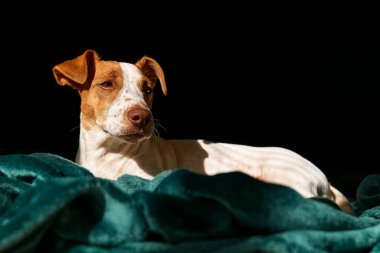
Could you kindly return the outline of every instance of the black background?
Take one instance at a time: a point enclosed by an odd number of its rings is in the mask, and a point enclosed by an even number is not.
[[[95,7],[61,6],[41,11],[38,6],[23,6],[24,12],[16,8],[2,10],[12,13],[9,18],[2,20],[0,148],[2,154],[18,153],[49,152],[73,159],[78,145],[79,123],[79,95],[73,90],[56,84],[51,71],[54,65],[82,54],[87,49],[96,50],[104,60],[135,62],[144,55],[152,57],[160,63],[166,75],[168,97],[162,96],[160,89],[156,89],[153,112],[162,125],[158,130],[163,138],[199,138],[220,142],[237,143],[256,146],[281,146],[297,152],[311,161],[324,171],[334,185],[351,196],[364,176],[378,172],[380,167],[379,126],[379,71],[380,47],[377,40],[379,19],[372,7],[342,6],[278,6],[220,5],[208,6],[188,4],[164,6],[145,2],[140,6],[104,3]]]

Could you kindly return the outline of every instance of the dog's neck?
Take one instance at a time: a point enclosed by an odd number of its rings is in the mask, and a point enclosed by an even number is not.
[[[158,173],[160,173],[156,170],[165,166],[150,166],[150,164],[154,158],[160,156],[160,152],[165,152],[170,153],[170,149],[164,140],[158,137],[151,138],[135,143],[128,143],[106,133],[98,127],[94,127],[90,129],[83,128],[83,123],[82,121],[80,131],[79,146],[76,158],[77,163],[91,171],[96,176],[105,178],[114,179],[121,175],[121,169],[127,174],[139,176],[145,178],[151,178]]]
[[[81,126],[80,133],[79,144],[79,148],[77,156],[77,161],[81,164],[87,161],[94,159],[100,159],[104,157],[109,153],[120,153],[121,148],[128,153],[133,153],[135,145],[128,144],[118,139],[107,134],[103,131],[95,127],[89,130]]]

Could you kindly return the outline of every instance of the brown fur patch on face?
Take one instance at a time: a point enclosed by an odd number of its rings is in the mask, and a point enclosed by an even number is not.
[[[155,82],[153,82],[148,78],[144,76],[143,76],[141,80],[137,83],[139,89],[144,95],[144,99],[150,110],[152,108],[153,102],[153,93],[155,85]]]
[[[88,130],[96,125],[101,126],[105,120],[106,114],[109,107],[116,98],[123,85],[123,79],[122,70],[119,63],[110,61],[99,61],[96,66],[96,70],[94,78],[89,89],[80,92],[81,97],[81,101],[82,123],[83,127]],[[104,88],[101,84],[105,83],[107,82],[112,83],[112,88]]]
[[[135,65],[139,68],[145,77],[147,78],[154,84],[159,80],[161,84],[162,92],[163,90],[164,95],[167,95],[167,89],[164,74],[162,69],[158,62],[151,58],[145,56],[140,59]]]

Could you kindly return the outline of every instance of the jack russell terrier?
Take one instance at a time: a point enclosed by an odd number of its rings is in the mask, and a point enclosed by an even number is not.
[[[79,147],[76,159],[77,163],[91,171],[95,176],[110,179],[116,179],[124,174],[128,174],[150,179],[164,170],[179,168],[187,168],[195,172],[210,175],[235,171],[239,171],[266,182],[284,185],[292,188],[307,198],[313,197],[330,199],[338,205],[344,211],[351,212],[350,204],[343,194],[330,185],[325,175],[312,163],[296,153],[286,149],[277,147],[254,147],[242,145],[219,143],[213,143],[202,140],[166,140],[155,136],[151,139],[154,129],[154,122],[151,110],[153,98],[153,90],[158,80],[164,94],[168,93],[162,68],[153,58],[143,57],[135,64],[101,60],[96,52],[92,50],[86,50],[82,55],[57,65],[53,69],[54,76],[58,84],[67,85],[77,90],[81,98],[81,121]]]

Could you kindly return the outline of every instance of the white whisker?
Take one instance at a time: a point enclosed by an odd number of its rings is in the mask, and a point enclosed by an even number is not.
[[[155,125],[155,129],[158,133],[158,128],[160,128],[164,130],[165,132],[169,132],[168,131],[161,123],[158,119],[154,119]]]
[[[75,130],[80,129],[80,125],[73,127],[70,131],[70,133],[74,132]]]
[[[160,137],[160,133],[159,132],[155,127],[153,132],[154,136]]]

